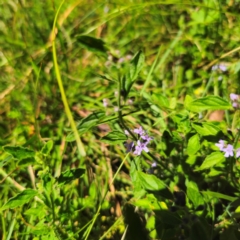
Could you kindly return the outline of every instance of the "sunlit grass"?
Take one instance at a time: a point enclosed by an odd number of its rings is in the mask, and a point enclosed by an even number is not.
[[[239,148],[239,110],[231,107],[230,93],[240,94],[239,67],[239,3],[232,1],[226,3],[211,0],[201,1],[103,1],[43,1],[2,1],[0,9],[3,13],[0,20],[0,64],[1,70],[0,83],[0,119],[1,147],[0,154],[1,180],[0,207],[5,206],[1,213],[0,236],[4,239],[138,239],[175,239],[179,236],[183,239],[228,239],[228,235],[240,238],[237,231],[239,191],[239,167],[236,158],[220,158],[222,154],[214,144],[223,139]],[[108,145],[103,137],[114,131],[121,136],[125,129],[134,129],[140,126],[155,138],[149,146],[149,152],[137,157],[131,153],[127,154],[123,141]],[[129,92],[124,89],[124,76],[128,77],[133,58],[140,50],[145,55],[145,61]],[[194,100],[214,95],[221,97],[219,109],[202,107],[197,113]],[[22,204],[7,208],[10,199],[20,195],[26,189],[32,189],[36,195]],[[82,43],[81,35],[103,40],[104,45],[99,48]],[[201,165],[204,161],[216,153],[220,160],[214,165]],[[228,70],[211,69],[218,64],[223,64]],[[200,238],[191,229],[205,233]],[[128,141],[136,141],[135,137],[130,135]],[[106,108],[103,104],[104,98],[109,102]],[[10,151],[6,146],[12,146],[16,153]],[[157,184],[148,186],[148,180]],[[157,165],[156,169],[151,167],[154,161]],[[71,169],[79,169],[78,175]]]

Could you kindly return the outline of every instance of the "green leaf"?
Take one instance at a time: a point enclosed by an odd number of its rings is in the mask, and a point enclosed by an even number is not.
[[[119,131],[115,131],[111,132],[102,138],[101,137],[101,141],[102,141],[109,144],[118,144],[123,142],[127,140],[128,139],[126,135],[123,133]]]
[[[238,197],[233,197],[223,194],[215,192],[209,191],[201,191],[202,194],[207,196],[211,198],[224,199],[229,201],[233,201],[232,202],[238,199],[236,198]]]
[[[206,97],[200,98],[186,103],[186,107],[189,111],[196,112],[201,112],[207,110],[223,110],[232,109],[231,103],[230,105],[229,102],[220,97],[216,96],[208,96]]]
[[[124,205],[123,212],[124,222],[128,227],[125,237],[126,240],[128,239],[135,240],[144,239],[148,239],[148,233],[145,227],[145,224],[143,220],[144,217],[135,210],[135,207],[127,203],[127,204]]]
[[[7,152],[6,154],[7,156],[2,160],[0,162],[0,167],[2,167],[7,164],[11,162],[13,160],[13,156],[11,155],[7,155]]]
[[[137,172],[137,176],[139,180],[142,187],[143,188],[147,190],[149,190],[156,191],[161,190],[166,188],[166,185],[159,179],[154,175],[147,174],[139,171]]]
[[[28,203],[31,199],[37,195],[37,191],[30,189],[26,189],[14,197],[9,199],[8,202],[3,205],[0,210],[3,210],[11,208],[12,209],[21,206],[26,203]]]
[[[53,145],[53,141],[51,140],[48,141],[48,142],[44,144],[43,148],[41,150],[42,154],[46,156],[49,155],[49,154],[52,149]]]
[[[130,80],[131,81],[135,81],[138,76],[138,75],[144,64],[145,57],[143,53],[141,52],[143,51],[139,51],[133,58],[130,63],[130,68],[128,73],[128,77]]]
[[[191,225],[190,234],[190,240],[210,240],[209,234],[207,230],[204,226],[200,221],[196,221]]]
[[[158,106],[158,107],[163,108],[169,108],[169,101],[167,97],[162,94],[153,94],[151,97],[152,102]]]
[[[107,48],[105,42],[101,39],[96,38],[86,35],[78,35],[77,38],[78,43],[84,48],[92,52],[107,55]]]
[[[129,93],[134,82],[137,78],[139,73],[143,66],[145,57],[141,50],[133,57],[133,58],[130,63],[130,66],[128,71],[126,75],[123,76],[121,82],[122,80],[122,88],[124,92],[124,98],[126,99]]]
[[[181,219],[177,213],[171,212],[167,210],[158,210],[154,211],[154,212],[156,216],[162,223],[163,224],[168,224],[173,226],[177,226],[182,223]]]
[[[198,189],[197,185],[196,183],[191,181],[187,181],[186,183],[187,189],[187,196],[192,202],[195,208],[195,209],[199,206],[204,204],[204,201],[202,196]]]
[[[203,136],[213,136],[217,135],[217,133],[221,130],[219,126],[219,123],[217,122],[206,122],[204,123],[200,123],[202,124],[196,123],[192,123],[192,126],[198,133],[199,134]]]
[[[198,134],[193,135],[191,138],[190,138],[188,142],[187,151],[188,155],[193,155],[197,153],[197,152],[200,148],[200,140]]]
[[[4,151],[8,152],[10,154],[15,158],[21,160],[21,159],[30,158],[35,156],[35,152],[34,151],[27,148],[25,148],[18,146],[5,146],[4,149]]]
[[[238,237],[234,234],[238,232],[235,227],[230,225],[231,226],[226,227],[228,228],[223,229],[222,234],[220,236],[220,240],[239,240],[239,235]]]
[[[74,180],[79,178],[85,173],[85,169],[83,168],[77,168],[75,169],[71,169],[66,171],[62,173],[61,174],[57,180],[59,185],[64,185]]]
[[[207,169],[212,167],[213,166],[218,165],[216,164],[220,163],[225,160],[225,158],[223,154],[224,153],[218,152],[214,152],[212,153],[206,157],[202,164],[197,170],[197,171]]]
[[[24,210],[24,215],[39,217],[41,219],[46,216],[47,212],[46,209],[44,209],[42,205],[38,205],[38,206],[31,208],[30,208],[25,211]]]
[[[35,163],[35,161],[36,163],[35,158],[31,157],[29,158],[25,158],[18,161],[18,166],[28,166]]]
[[[85,118],[84,118],[78,123],[77,128],[80,135],[81,135],[87,132],[92,128],[95,126],[97,126],[104,118],[105,120],[105,112],[101,111],[97,112],[95,112],[91,114]],[[67,135],[66,141],[71,142],[71,141],[75,141],[75,136],[72,131],[68,136]]]
[[[152,210],[167,210],[167,206],[166,206],[165,202],[162,202],[158,201],[156,197],[152,194],[146,194],[148,195],[144,198],[142,199],[138,199],[132,203],[134,204],[134,205],[145,209]]]

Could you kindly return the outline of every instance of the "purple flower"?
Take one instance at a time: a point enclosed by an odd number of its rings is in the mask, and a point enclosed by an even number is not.
[[[219,151],[223,151],[223,150],[225,146],[225,141],[223,140],[219,140],[219,143],[214,144],[221,150]]]
[[[239,148],[237,149],[236,150],[236,158],[240,157],[240,148]]]
[[[212,71],[214,71],[218,69],[219,69],[224,72],[227,71],[227,68],[225,64],[221,63],[220,64],[214,65],[212,67]]]
[[[157,163],[155,162],[153,162],[151,166],[152,168],[157,167]]]
[[[127,142],[123,145],[126,147],[126,151],[127,153],[132,151],[132,150],[134,146],[134,142]]]
[[[145,140],[147,144],[152,140],[153,140],[153,137],[151,137],[147,135],[143,135],[142,134],[141,139]]]
[[[108,106],[108,99],[104,98],[103,101],[103,106],[106,107]]]
[[[134,129],[133,132],[141,136],[146,133],[145,132],[142,128],[141,125],[138,129]]]
[[[142,143],[142,142],[138,140],[137,142],[137,146],[136,144],[134,154],[136,155],[140,155],[142,151],[149,152],[149,150],[146,145],[148,145],[146,143]]]
[[[141,151],[149,152],[147,145],[153,138],[147,135],[146,133],[141,126],[140,127],[133,130],[124,130],[124,132],[126,135],[130,135],[130,131],[136,134],[138,134],[137,139],[138,139],[137,143],[133,142],[124,144],[127,149],[127,152],[134,151],[133,154],[138,155],[139,155],[143,152]]]
[[[233,150],[234,150],[232,145],[230,144],[228,144],[227,147],[222,149],[223,152],[225,152],[225,155],[223,156],[227,157],[235,155],[234,154]]]
[[[233,101],[237,101],[239,99],[239,95],[232,93],[230,95],[230,99]]]
[[[238,108],[238,103],[237,102],[233,102],[232,105],[234,108]]]
[[[225,65],[221,63],[221,64],[218,65],[218,68],[222,71],[224,72],[228,70],[227,69],[226,65]]]

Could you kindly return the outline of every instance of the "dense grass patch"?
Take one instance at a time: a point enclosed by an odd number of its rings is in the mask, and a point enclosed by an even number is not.
[[[149,239],[172,240],[178,239],[195,240],[240,240],[239,224],[240,200],[239,164],[240,154],[240,64],[239,59],[240,5],[239,1],[141,1],[62,1],[56,0],[36,1],[13,0],[0,2],[0,68],[0,180],[1,184],[0,199],[0,239],[125,239],[132,240]]]

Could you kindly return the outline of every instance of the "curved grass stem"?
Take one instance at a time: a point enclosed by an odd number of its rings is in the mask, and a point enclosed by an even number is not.
[[[102,207],[102,205],[108,192],[108,188],[105,192],[103,197],[99,205],[96,213],[93,219],[91,220],[92,222],[88,229],[87,228],[86,238],[85,236],[84,240],[87,240],[92,229],[100,213],[100,211]],[[117,171],[114,176],[110,184],[111,185],[113,184],[115,179],[122,167],[128,157],[129,153],[128,153],[123,160]]]
[[[53,60],[55,71],[56,76],[58,84],[65,110],[67,116],[69,121],[76,140],[79,153],[82,157],[86,156],[86,153],[83,145],[78,132],[77,128],[70,109],[68,103],[67,99],[63,85],[59,67],[57,59],[56,45],[55,41],[56,37],[56,24],[59,13],[62,6],[65,1],[66,0],[63,0],[58,8],[54,18],[53,28],[52,32],[55,33],[52,44]]]

